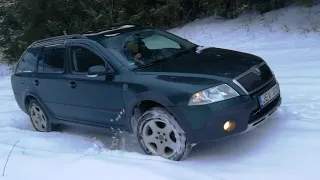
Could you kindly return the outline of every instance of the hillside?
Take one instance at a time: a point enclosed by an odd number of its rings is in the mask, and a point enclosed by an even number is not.
[[[283,99],[283,103],[278,111],[265,123],[249,133],[239,136],[216,142],[196,146],[190,157],[180,162],[173,162],[142,154],[134,138],[124,133],[121,146],[117,149],[115,138],[110,136],[109,132],[102,132],[90,133],[85,130],[71,127],[64,128],[61,132],[54,132],[46,134],[35,132],[27,116],[18,108],[13,95],[9,76],[0,77],[0,166],[5,163],[8,154],[13,145],[19,140],[11,155],[3,180],[39,180],[44,178],[66,180],[74,179],[78,180],[93,179],[118,179],[189,180],[199,179],[204,180],[259,180],[284,179],[297,180],[314,179],[318,178],[320,127],[320,73],[319,69],[320,65],[320,35],[319,31],[320,17],[320,4],[310,9],[292,6],[287,8],[261,15],[248,14],[233,20],[223,20],[212,17],[196,21],[179,28],[171,29],[170,31],[194,42],[206,46],[212,46],[233,49],[253,53],[264,58],[274,71],[279,81]]]

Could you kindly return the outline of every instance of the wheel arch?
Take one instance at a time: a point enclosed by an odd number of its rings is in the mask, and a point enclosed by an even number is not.
[[[128,131],[135,134],[134,127],[136,124],[133,123],[139,119],[136,118],[140,118],[143,114],[145,112],[150,109],[154,107],[159,106],[166,109],[166,110],[174,116],[181,127],[185,132],[188,139],[192,140],[193,137],[191,131],[192,133],[191,128],[187,122],[187,121],[184,116],[168,98],[162,95],[156,93],[148,92],[146,93],[140,94],[136,96],[133,100],[129,102],[125,108]],[[139,114],[136,117],[137,110]],[[143,110],[141,112],[141,106]]]
[[[46,112],[47,116],[51,119],[53,123],[57,123],[58,124],[59,122],[52,114],[50,110],[46,107],[43,101],[34,93],[30,91],[25,91],[22,102],[23,102],[23,109],[26,113],[30,113],[28,111],[28,106],[31,100],[33,99],[37,100],[38,103],[43,107]]]
[[[29,103],[30,105],[31,100],[33,100],[33,99],[38,101],[39,102],[38,98],[35,98],[37,97],[31,94],[27,94],[24,98],[24,102],[23,100],[24,104],[23,103],[25,111],[28,111]]]
[[[25,90],[23,97],[22,95],[23,100],[22,98],[23,105],[23,109],[26,113],[28,110],[28,106],[31,100],[33,99],[37,100],[43,107],[43,104],[39,98],[38,99],[37,95],[27,90],[26,92]]]

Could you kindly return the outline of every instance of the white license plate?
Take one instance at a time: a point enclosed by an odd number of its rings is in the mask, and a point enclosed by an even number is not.
[[[274,86],[266,92],[260,96],[258,97],[260,106],[261,108],[268,104],[273,100],[274,100],[277,95],[278,97],[278,95],[280,92],[279,84],[277,84]]]

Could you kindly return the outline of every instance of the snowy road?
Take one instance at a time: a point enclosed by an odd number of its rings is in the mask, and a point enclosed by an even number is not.
[[[282,106],[268,121],[254,130],[246,134],[221,141],[197,146],[186,160],[179,162],[173,162],[154,157],[142,155],[133,137],[126,135],[124,148],[119,150],[112,143],[113,139],[107,132],[93,133],[71,127],[63,128],[62,132],[54,132],[46,134],[38,133],[33,130],[28,118],[18,107],[15,101],[11,90],[10,77],[0,77],[0,168],[1,172],[12,145],[19,140],[10,157],[4,178],[6,180],[30,179],[34,180],[46,178],[51,179],[102,179],[138,179],[151,178],[155,180],[162,179],[186,180],[202,179],[222,180],[229,179],[243,180],[282,179],[317,179],[320,159],[320,39],[320,34],[309,34],[306,38],[303,34],[279,32],[272,34],[262,30],[259,25],[254,26],[254,35],[248,34],[246,30],[241,28],[231,32],[228,24],[217,24],[207,25],[208,22],[198,22],[198,24],[192,24],[174,32],[195,42],[202,44],[228,48],[253,53],[263,57],[273,69],[279,81],[283,98]],[[209,32],[204,34],[203,29]]]

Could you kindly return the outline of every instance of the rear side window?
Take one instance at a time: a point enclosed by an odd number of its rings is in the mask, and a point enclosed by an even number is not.
[[[41,50],[37,49],[29,48],[25,53],[18,64],[16,70],[17,73],[29,73],[34,72],[36,71],[37,63],[37,58],[40,51]]]
[[[65,48],[52,48],[48,49],[45,49],[43,55],[39,61],[38,72],[49,73],[62,73],[64,72],[65,54]]]

